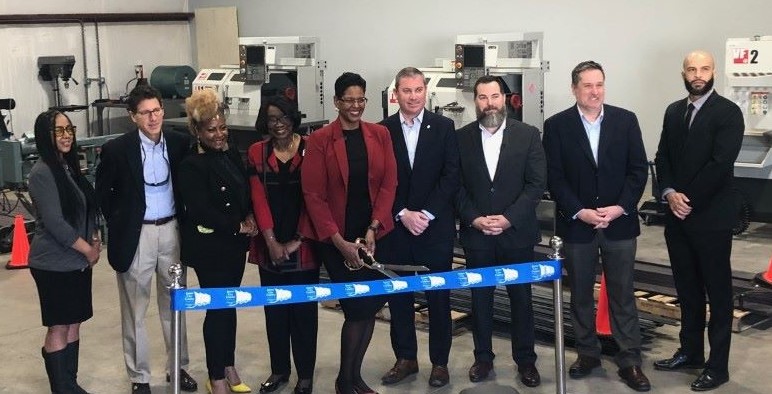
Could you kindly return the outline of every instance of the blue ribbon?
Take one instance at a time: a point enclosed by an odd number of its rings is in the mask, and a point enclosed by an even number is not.
[[[457,270],[446,272],[401,277],[396,279],[388,279],[357,282],[283,286],[179,289],[172,290],[172,309],[180,311],[254,307],[309,302],[430,290],[446,290],[464,288],[520,284],[558,280],[561,274],[561,263],[557,260],[543,261],[473,269]]]

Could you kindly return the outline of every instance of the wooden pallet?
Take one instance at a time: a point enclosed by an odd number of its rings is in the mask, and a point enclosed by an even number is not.
[[[638,311],[679,321],[681,317],[681,312],[679,303],[676,297],[642,291],[636,291],[635,294]],[[761,323],[769,320],[770,317],[762,314],[746,310],[738,309],[734,309],[733,314],[732,331],[738,333]],[[597,282],[595,285],[595,299],[597,300],[599,292],[600,286]],[[706,305],[706,319],[709,319],[710,315],[709,305]]]

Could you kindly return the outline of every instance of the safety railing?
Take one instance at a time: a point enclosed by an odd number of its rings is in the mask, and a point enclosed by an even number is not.
[[[179,264],[169,267],[169,273],[172,278],[171,293],[171,308],[173,312],[172,329],[174,345],[174,352],[171,382],[174,394],[179,394],[180,348],[180,331],[181,313],[186,311],[229,308],[243,308],[329,300],[430,290],[447,290],[465,288],[521,284],[552,281],[554,310],[556,393],[566,394],[565,351],[563,335],[562,264],[563,257],[561,253],[562,239],[553,236],[550,242],[553,252],[547,256],[550,260],[474,269],[469,269],[360,282],[280,286],[188,289],[180,284],[182,269]]]

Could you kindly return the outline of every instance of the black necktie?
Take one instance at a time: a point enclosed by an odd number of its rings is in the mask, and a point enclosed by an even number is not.
[[[693,103],[689,103],[687,109],[687,111],[684,118],[684,124],[686,129],[689,130],[690,128],[691,119],[693,111],[694,111],[695,107]]]

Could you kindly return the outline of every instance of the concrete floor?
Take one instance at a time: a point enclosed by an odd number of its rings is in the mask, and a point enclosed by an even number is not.
[[[430,366],[427,353],[428,338],[426,331],[419,331],[419,374],[398,385],[387,387],[380,385],[380,377],[393,363],[387,323],[379,322],[364,364],[364,379],[382,393],[555,393],[554,348],[548,343],[539,343],[536,350],[539,356],[537,364],[542,374],[542,386],[533,389],[525,387],[517,380],[514,364],[510,357],[508,340],[504,337],[494,337],[494,349],[500,353],[495,363],[495,376],[486,382],[475,384],[469,382],[467,372],[472,362],[473,339],[468,331],[454,338],[450,364],[451,383],[444,388],[432,389],[427,383]],[[39,350],[46,330],[40,324],[39,306],[34,283],[27,270],[0,270],[0,348],[3,356],[0,366],[0,393],[46,393],[48,385]],[[119,310],[114,274],[107,263],[105,253],[94,271],[94,317],[82,326],[79,383],[93,393],[129,393],[130,389],[123,362],[120,337]],[[772,363],[772,331],[759,326],[733,336],[730,369],[731,381],[714,392],[721,393],[769,393],[772,378],[765,369]],[[259,385],[270,373],[264,325],[264,315],[261,309],[240,309],[237,366],[243,380],[257,392]],[[644,352],[644,371],[652,382],[653,392],[672,393],[687,393],[696,373],[667,373],[652,370],[651,361],[670,356],[677,346],[677,327],[665,326],[656,330],[657,337]],[[321,308],[318,359],[315,377],[316,393],[332,393],[337,367],[342,313]],[[772,225],[753,224],[749,232],[735,239],[733,257],[733,268],[740,271],[757,272],[766,270],[772,249]],[[632,393],[616,375],[616,368],[611,358],[604,357],[602,369],[581,380],[568,379],[568,393]],[[188,316],[191,363],[189,371],[199,382],[199,392],[205,392],[206,371],[201,330],[204,313],[192,312]],[[168,388],[164,380],[164,351],[155,307],[152,303],[148,315],[152,341],[152,388],[155,393],[166,393]],[[638,258],[667,264],[661,226],[644,227],[644,233],[639,239]],[[256,266],[248,266],[243,285],[252,286],[259,284]],[[288,384],[276,393],[291,393],[296,380],[294,375]],[[569,348],[566,355],[568,365],[575,359],[575,352]],[[190,286],[198,285],[195,276],[191,271]]]

